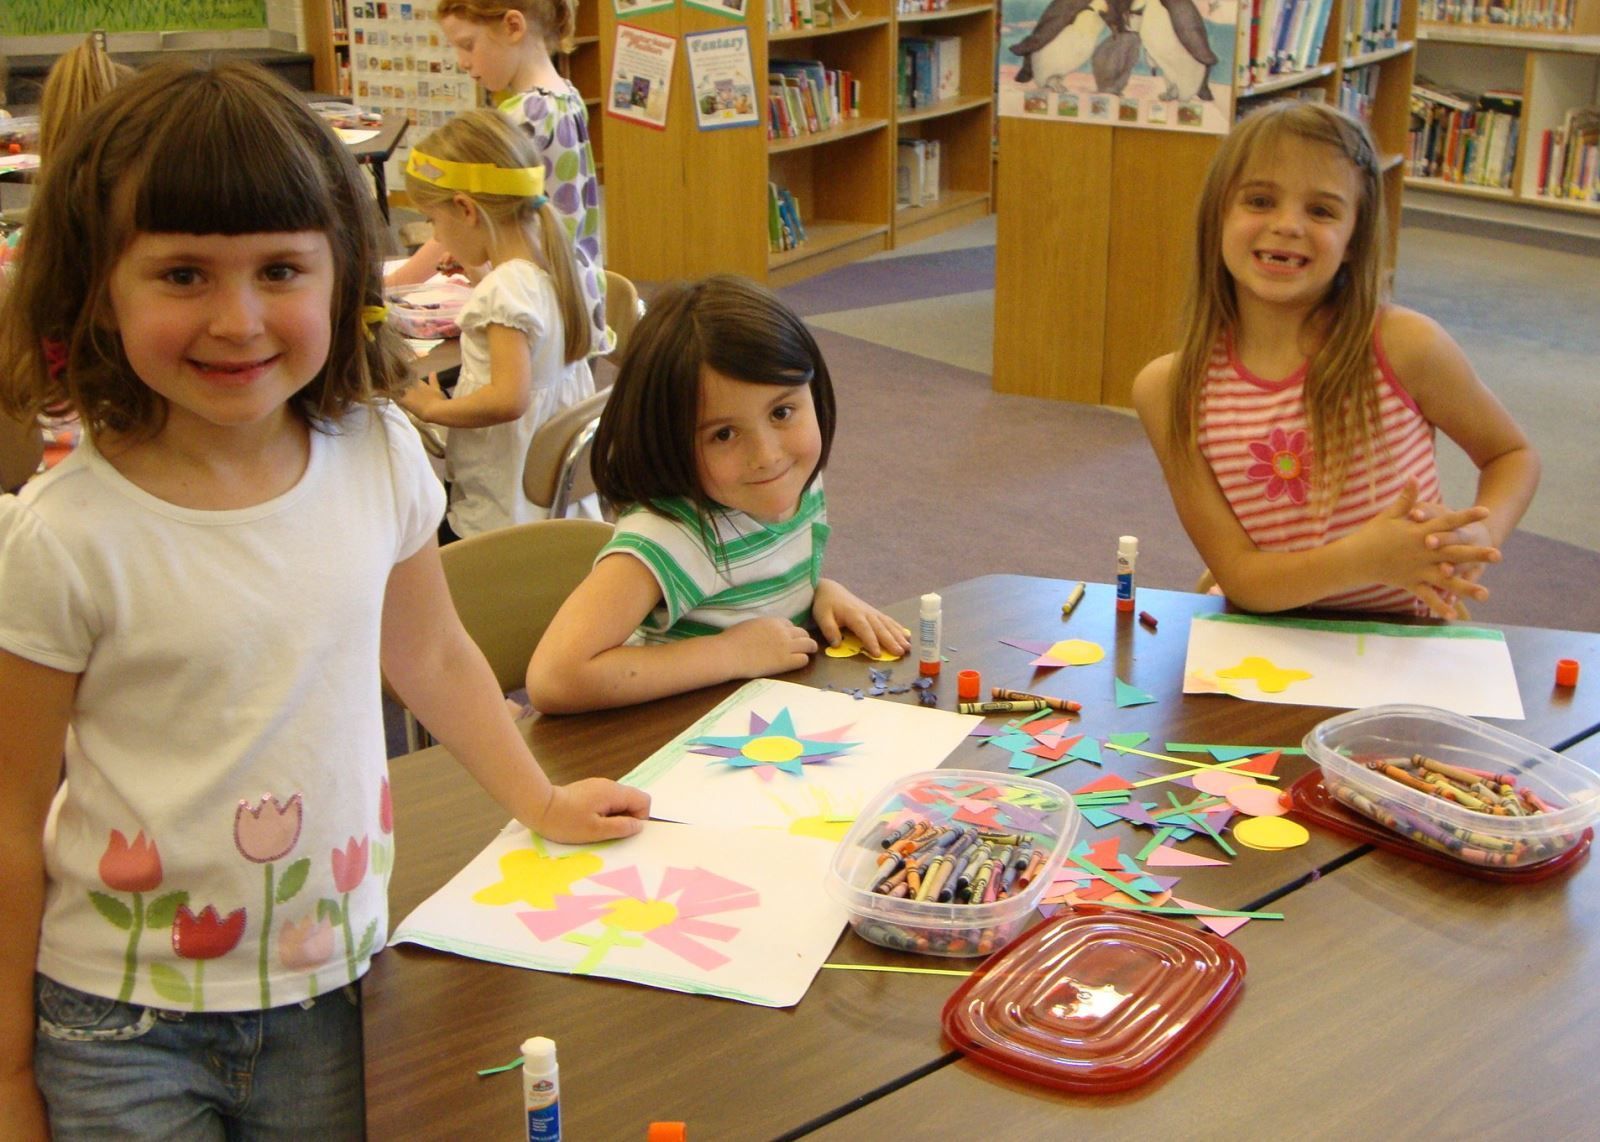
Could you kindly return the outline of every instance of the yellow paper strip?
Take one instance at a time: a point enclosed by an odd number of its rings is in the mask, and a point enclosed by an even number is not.
[[[1208,763],[1151,752],[1107,742],[1106,748],[1119,752],[1128,753],[1190,767],[1192,770],[1147,779],[1133,783],[1134,789],[1194,775],[1192,771],[1234,770],[1254,758],[1243,758],[1221,763]],[[1280,779],[1275,775],[1246,770],[1254,780],[1275,782]]]

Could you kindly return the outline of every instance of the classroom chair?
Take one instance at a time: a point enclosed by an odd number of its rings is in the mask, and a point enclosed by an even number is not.
[[[605,270],[606,286],[606,320],[616,337],[616,346],[605,358],[614,364],[619,364],[628,340],[644,309],[635,286],[627,277],[610,270]]]
[[[13,492],[22,486],[38,469],[43,456],[43,433],[38,423],[27,424],[0,414],[0,492]]]
[[[538,427],[530,441],[524,465],[523,482],[524,495],[534,504],[545,509],[552,520],[564,517],[572,505],[594,491],[588,463],[592,443],[600,416],[610,392],[609,387],[558,413]]]
[[[596,555],[614,532],[611,523],[578,519],[540,520],[489,531],[447,545],[439,552],[450,592],[465,629],[486,657],[503,692],[522,689],[531,655],[563,602],[587,575]],[[406,747],[413,751],[432,743],[425,731],[406,710]]]

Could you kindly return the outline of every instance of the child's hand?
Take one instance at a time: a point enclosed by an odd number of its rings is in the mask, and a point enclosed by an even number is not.
[[[401,407],[419,419],[432,422],[433,417],[429,414],[440,404],[449,399],[442,390],[434,373],[410,385],[395,398]]]
[[[910,641],[902,624],[863,601],[834,580],[819,579],[815,593],[812,613],[822,635],[829,645],[837,645],[846,630],[856,635],[868,656],[886,653],[903,655],[910,649]]]
[[[581,843],[632,836],[640,832],[649,813],[650,797],[645,791],[602,778],[587,778],[562,786],[553,786],[551,799],[538,822],[524,822],[545,838],[562,843]]]
[[[807,631],[784,619],[773,617],[763,617],[743,621],[715,636],[723,642],[722,652],[728,657],[732,677],[755,678],[784,673],[804,667],[819,646]]]
[[[1455,511],[1430,502],[1418,503],[1416,481],[1408,483],[1393,503],[1352,536],[1361,553],[1357,556],[1378,582],[1410,590],[1420,598],[1437,618],[1462,617],[1465,609],[1457,598],[1485,599],[1489,591],[1476,582],[1484,563],[1499,561],[1499,549],[1472,540],[1489,538],[1481,523],[1489,510],[1477,506]],[[1469,565],[1458,572],[1458,562]]]

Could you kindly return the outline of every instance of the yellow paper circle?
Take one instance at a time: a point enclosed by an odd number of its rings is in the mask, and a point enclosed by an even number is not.
[[[1260,850],[1275,851],[1303,845],[1309,841],[1309,832],[1300,824],[1286,817],[1263,817],[1247,818],[1236,823],[1231,830],[1235,840],[1248,847]]]
[[[774,764],[790,761],[800,756],[804,749],[800,742],[790,737],[782,735],[767,735],[750,740],[742,747],[741,752],[748,759],[759,762]]]
[[[1101,660],[1105,657],[1104,648],[1096,643],[1080,639],[1057,641],[1047,652],[1047,656],[1074,666],[1090,665]]]

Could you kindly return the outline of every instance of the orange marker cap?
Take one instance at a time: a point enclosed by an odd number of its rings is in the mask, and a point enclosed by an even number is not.
[[[1555,681],[1557,686],[1569,688],[1575,687],[1579,679],[1580,665],[1576,659],[1561,659],[1557,661]]]
[[[981,688],[981,679],[980,672],[973,670],[962,670],[957,674],[958,701],[967,702],[980,700]]]
[[[647,1142],[687,1142],[686,1123],[675,1121],[659,1121],[650,1123],[647,1132]]]

